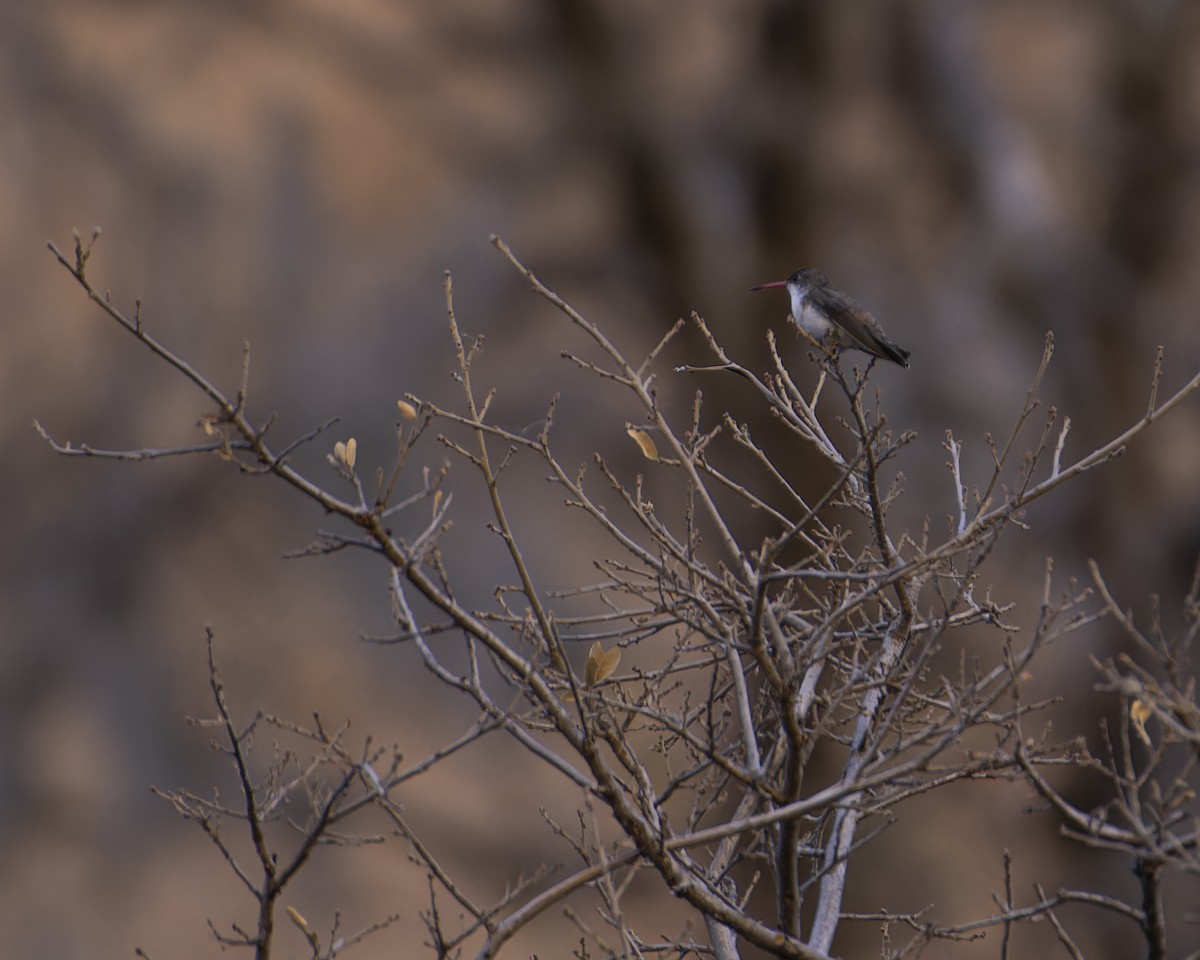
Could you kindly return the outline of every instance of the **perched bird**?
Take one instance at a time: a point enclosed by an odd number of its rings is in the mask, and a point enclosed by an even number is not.
[[[791,299],[792,316],[802,329],[818,340],[829,338],[836,349],[858,349],[874,357],[887,359],[907,369],[910,352],[898,346],[887,338],[873,315],[862,305],[846,294],[831,287],[826,276],[814,268],[802,268],[793,273],[787,280],[762,284],[751,288],[755,291],[786,287]]]

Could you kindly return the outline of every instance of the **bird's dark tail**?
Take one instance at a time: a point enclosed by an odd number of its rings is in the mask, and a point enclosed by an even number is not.
[[[910,351],[906,350],[887,340],[882,340],[880,345],[883,353],[886,357],[904,368],[909,368],[909,363]]]
[[[871,348],[867,351],[878,357],[889,360],[905,368],[909,367],[910,352],[902,348],[883,337],[872,337]]]

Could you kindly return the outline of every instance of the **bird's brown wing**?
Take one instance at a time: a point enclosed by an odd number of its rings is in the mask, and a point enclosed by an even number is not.
[[[869,354],[893,361],[907,368],[909,353],[889,341],[883,334],[874,318],[866,308],[849,296],[838,291],[825,290],[831,320],[844,330],[857,346]]]

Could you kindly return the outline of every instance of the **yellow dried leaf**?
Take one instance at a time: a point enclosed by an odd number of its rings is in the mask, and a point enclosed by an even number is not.
[[[342,463],[350,470],[354,469],[356,458],[356,438],[351,438],[344,442],[338,441],[334,447],[334,453],[338,460]]]
[[[1139,699],[1135,699],[1130,706],[1130,717],[1133,725],[1141,740],[1149,747],[1152,743],[1145,727],[1146,722],[1152,714],[1152,709],[1150,705]]]
[[[590,649],[585,668],[585,677],[587,686],[591,687],[612,675],[620,661],[621,653],[620,649],[615,647],[609,651],[604,650],[600,641],[595,641]]]
[[[443,491],[439,489],[435,491],[433,499],[433,505],[432,512],[435,517],[442,501],[443,497]]]
[[[410,403],[404,400],[397,400],[397,406],[401,417],[406,420],[415,420],[417,416],[417,409]]]
[[[286,912],[293,923],[303,931],[307,932],[309,928],[306,919],[293,906],[286,906]]]
[[[655,444],[647,432],[631,426],[627,428],[627,434],[635,441],[646,458],[657,462],[660,458]]]

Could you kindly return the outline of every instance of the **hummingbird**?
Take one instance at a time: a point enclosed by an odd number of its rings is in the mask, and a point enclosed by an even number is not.
[[[861,304],[846,294],[832,287],[824,274],[813,268],[800,268],[785,281],[771,282],[752,287],[753,291],[786,287],[790,296],[792,316],[800,328],[818,340],[829,337],[836,348],[860,350],[872,356],[889,360],[907,369],[910,352],[898,346],[887,338],[873,315]]]

